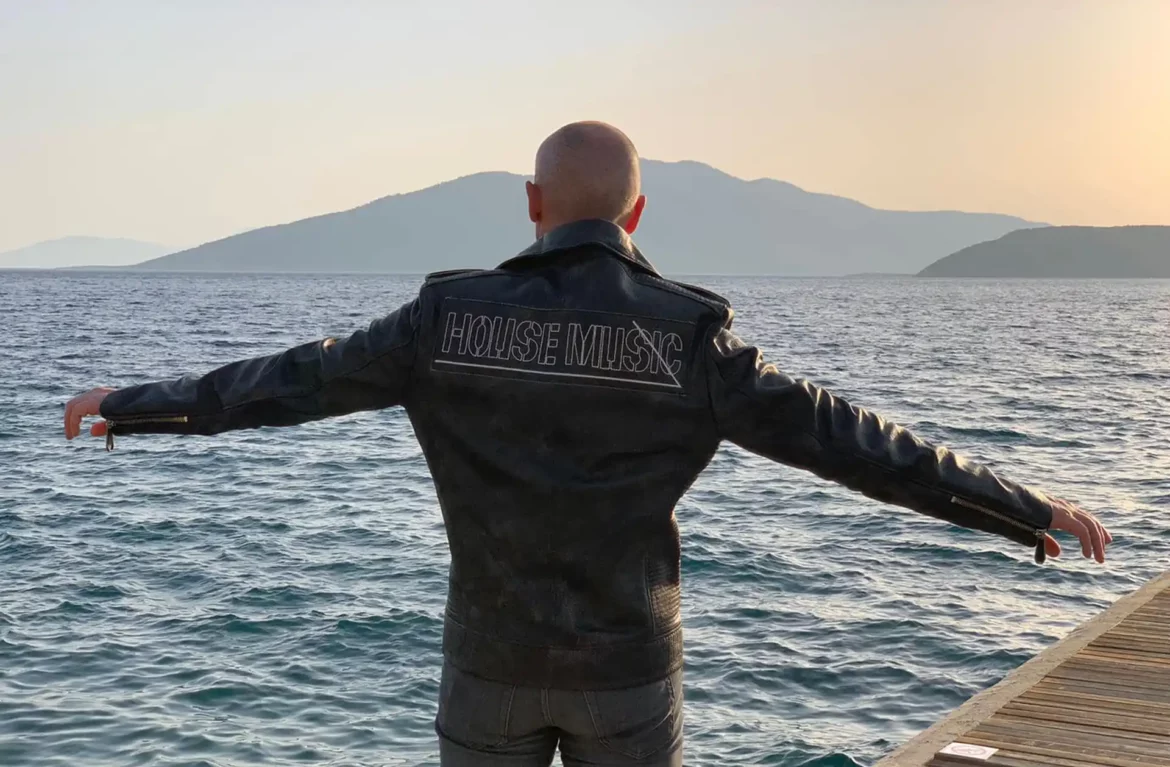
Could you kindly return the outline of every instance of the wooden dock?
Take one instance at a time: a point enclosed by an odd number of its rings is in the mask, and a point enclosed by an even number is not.
[[[1170,767],[1170,571],[1126,597],[982,693],[878,763],[877,767],[1116,767]]]

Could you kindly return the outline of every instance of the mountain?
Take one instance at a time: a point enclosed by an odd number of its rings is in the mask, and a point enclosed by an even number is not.
[[[643,161],[643,185],[649,204],[636,240],[653,263],[666,274],[744,274],[837,275],[861,272],[916,272],[934,260],[961,247],[1000,236],[1011,230],[1038,225],[1009,216],[952,212],[907,212],[878,210],[846,198],[807,192],[793,185],[770,179],[742,180],[700,163]],[[492,266],[529,244],[534,233],[526,215],[522,176],[497,171],[463,177],[415,192],[385,197],[354,209],[246,232],[138,265],[142,269],[244,271],[335,271],[419,273],[450,268]]]
[[[46,268],[120,266],[135,264],[162,255],[172,250],[166,246],[128,239],[73,236],[38,243],[21,248],[0,253],[0,268]]]
[[[1093,278],[1170,278],[1170,226],[1085,227],[1079,226],[1062,226],[1011,232],[995,240],[969,246],[930,265],[919,274],[925,277],[946,277]]]
[[[168,246],[124,238],[108,238],[81,236],[71,236],[38,243],[21,248],[0,253],[0,268],[53,268],[74,267],[85,268],[118,267],[136,264],[146,259],[153,259],[174,250]]]

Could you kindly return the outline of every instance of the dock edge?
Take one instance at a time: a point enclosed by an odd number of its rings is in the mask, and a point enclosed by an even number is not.
[[[1148,582],[1135,591],[1120,598],[1104,611],[1077,627],[1065,637],[1006,675],[1000,682],[976,695],[936,723],[876,763],[873,767],[922,767],[931,761],[940,750],[977,726],[1011,701],[1028,690],[1062,663],[1066,661],[1170,586],[1170,570]]]

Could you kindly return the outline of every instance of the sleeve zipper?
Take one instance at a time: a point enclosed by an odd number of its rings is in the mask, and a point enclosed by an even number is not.
[[[956,496],[951,496],[951,502],[956,505],[988,515],[1021,529],[1026,530],[1034,535],[1036,539],[1034,558],[1037,564],[1043,564],[1046,560],[1046,552],[1045,548],[1046,530],[1038,528],[1004,514]]]
[[[147,417],[128,418],[118,419],[106,419],[106,448],[107,452],[114,450],[114,428],[120,426],[134,425],[154,423],[186,423],[190,420],[188,416],[151,416]]]

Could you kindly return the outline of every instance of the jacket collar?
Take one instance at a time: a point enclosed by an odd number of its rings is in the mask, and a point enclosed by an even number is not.
[[[612,222],[600,219],[589,219],[563,225],[546,234],[516,256],[504,262],[499,268],[504,269],[514,268],[531,259],[583,246],[593,246],[602,248],[651,274],[658,276],[658,272],[642,254],[625,231]]]

